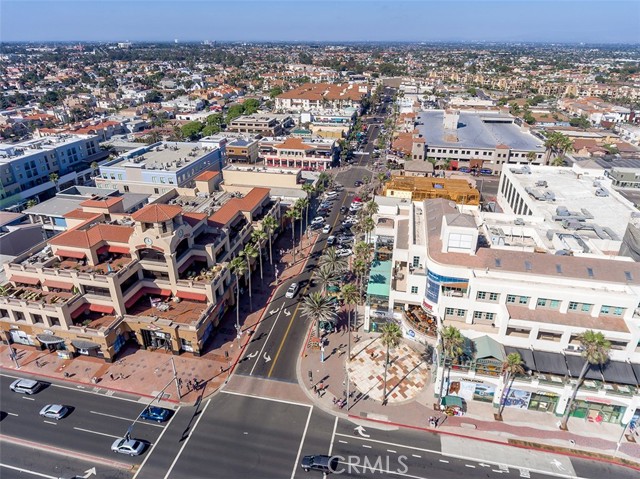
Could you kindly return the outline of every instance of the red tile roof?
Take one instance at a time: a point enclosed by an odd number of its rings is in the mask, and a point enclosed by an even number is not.
[[[89,220],[100,217],[102,213],[94,213],[86,212],[79,208],[62,215],[66,218]]]
[[[190,212],[184,212],[182,215],[184,221],[188,224],[193,227],[195,226],[207,217],[208,216],[204,213]]]
[[[114,205],[123,201],[125,199],[122,197],[106,197],[108,198],[94,199],[90,199],[86,200],[79,205],[83,207],[104,208],[108,208]]]
[[[102,241],[121,243],[127,243],[134,230],[132,227],[116,225],[98,224],[86,230],[76,229],[70,230],[59,235],[48,241],[51,245],[84,248],[89,248],[100,243]]]
[[[195,179],[195,181],[208,181],[216,177],[220,174],[219,171],[206,171],[198,175]]]
[[[131,215],[131,216],[134,221],[148,223],[158,223],[168,221],[182,213],[182,208],[179,206],[160,204],[152,204],[144,207]]]
[[[208,219],[212,226],[223,227],[236,217],[239,212],[250,212],[268,196],[270,192],[270,190],[266,188],[253,188],[250,192],[241,199],[235,198],[228,201],[217,211],[212,215]]]
[[[275,145],[275,148],[280,149],[310,150],[315,147],[305,144],[301,138],[293,137],[289,137],[282,143]]]

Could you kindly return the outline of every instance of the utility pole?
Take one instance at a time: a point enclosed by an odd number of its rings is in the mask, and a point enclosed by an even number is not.
[[[178,398],[181,399],[182,395],[181,396],[180,383],[177,374],[176,366],[175,365],[174,358],[170,356],[170,361],[172,366],[174,378],[173,378],[175,382],[176,388],[178,394]]]

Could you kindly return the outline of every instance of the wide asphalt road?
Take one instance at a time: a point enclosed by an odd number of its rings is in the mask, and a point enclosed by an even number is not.
[[[114,397],[103,394],[96,394],[92,390],[68,385],[52,384],[32,396],[12,392],[9,387],[15,377],[2,374],[0,380],[1,407],[4,414],[1,424],[3,439],[12,438],[22,443],[36,443],[48,448],[65,451],[72,457],[82,457],[89,461],[93,458],[98,462],[102,459],[115,462],[115,466],[129,469],[142,461],[144,456],[132,457],[111,452],[110,447],[116,439],[123,437],[145,406],[146,401],[140,402],[133,398]],[[165,425],[146,421],[137,421],[132,430],[131,437],[147,441],[151,447],[164,430]],[[70,414],[58,421],[41,417],[38,412],[47,404],[64,404],[72,409]],[[2,453],[1,462],[9,466],[19,463],[15,457]]]

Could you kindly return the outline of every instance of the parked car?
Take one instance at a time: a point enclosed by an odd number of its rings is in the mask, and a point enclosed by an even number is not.
[[[341,224],[344,226],[350,226],[357,223],[357,220],[356,220],[352,218],[346,218]]]
[[[342,206],[340,209],[340,213],[343,214],[344,214],[348,211],[348,207],[346,206]]]
[[[470,168],[466,167],[461,167],[457,170],[460,172],[465,173],[470,173]]]
[[[326,223],[322,230],[323,235],[324,234],[326,234],[330,233],[331,229],[331,225]]]
[[[330,246],[334,245],[336,241],[336,237],[334,236],[330,236],[326,238],[328,239],[327,240],[326,244],[329,246]]]
[[[124,454],[128,454],[131,456],[136,456],[141,454],[144,450],[146,446],[145,442],[135,439],[119,438],[112,444],[111,449],[114,452]]]
[[[39,415],[48,418],[52,419],[59,420],[65,417],[69,412],[69,408],[63,405],[55,404],[50,404],[43,407],[39,413]]]
[[[287,298],[294,298],[299,289],[299,287],[298,283],[292,283],[287,290],[285,294],[286,299]]]
[[[318,216],[314,218],[311,223],[313,225],[322,225],[325,221],[324,217],[320,216]]]
[[[480,174],[483,175],[491,175],[493,174],[493,170],[484,168],[482,169],[480,169]]]
[[[313,470],[319,471],[325,473],[329,473],[334,472],[338,470],[339,461],[337,457],[334,457],[326,455],[307,455],[302,458],[301,462],[301,466],[303,470],[307,472]]]
[[[43,387],[43,384],[35,380],[25,379],[17,379],[10,385],[10,389],[15,392],[18,393],[30,395],[35,394]]]
[[[350,256],[353,252],[351,249],[345,248],[341,248],[336,251],[336,255],[339,257],[346,257]]]
[[[172,414],[171,410],[159,407],[150,406],[145,409],[140,415],[140,419],[151,421],[155,421],[160,423],[166,421],[170,418]]]
[[[354,187],[359,187],[363,185],[363,182],[359,180],[354,182]]]

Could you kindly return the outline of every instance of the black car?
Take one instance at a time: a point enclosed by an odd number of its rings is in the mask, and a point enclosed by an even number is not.
[[[346,206],[342,206],[340,209],[340,213],[343,214],[344,214],[348,211],[348,207]]]
[[[354,187],[359,187],[363,185],[363,182],[358,180],[354,182]]]
[[[301,463],[301,467],[306,471],[314,470],[319,471],[325,473],[329,473],[334,472],[338,470],[339,463],[338,458],[326,455],[308,455],[303,457]]]

